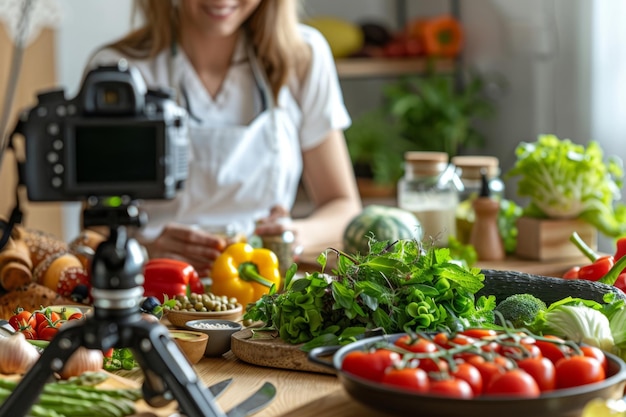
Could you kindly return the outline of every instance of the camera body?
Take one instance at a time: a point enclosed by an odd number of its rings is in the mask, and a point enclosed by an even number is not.
[[[156,199],[172,199],[187,179],[189,152],[186,111],[176,104],[171,93],[165,90],[149,90],[137,69],[128,66],[125,60],[120,60],[116,66],[101,66],[87,73],[78,94],[67,101],[63,89],[38,94],[38,104],[22,115],[14,133],[21,133],[24,137],[24,161],[18,162],[20,181],[27,186],[28,199],[32,201],[79,201],[93,197],[125,197],[133,200]]]

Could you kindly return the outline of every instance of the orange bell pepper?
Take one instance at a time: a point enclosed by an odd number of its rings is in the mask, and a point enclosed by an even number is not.
[[[224,295],[230,297],[235,297],[245,310],[246,306],[259,300],[264,294],[268,294],[274,285],[277,291],[281,283],[281,278],[277,256],[271,250],[264,248],[254,248],[246,243],[235,243],[227,247],[214,262],[211,275],[212,282],[211,287],[211,292],[219,296]]]
[[[457,19],[449,15],[442,15],[435,18],[414,20],[413,27],[410,28],[410,32],[418,37],[422,43],[426,55],[444,58],[453,58],[460,54],[463,46],[464,36],[462,25]]]

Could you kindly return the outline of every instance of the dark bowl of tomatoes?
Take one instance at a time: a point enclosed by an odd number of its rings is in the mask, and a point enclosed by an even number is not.
[[[445,417],[497,415],[501,413],[507,417],[579,416],[587,403],[594,399],[617,399],[623,396],[626,383],[626,363],[615,355],[604,352],[603,363],[595,358],[587,360],[563,361],[544,355],[536,355],[553,363],[544,373],[546,377],[545,381],[534,374],[529,383],[528,374],[533,372],[531,367],[526,374],[526,363],[513,364],[497,374],[507,376],[489,376],[480,369],[480,384],[475,385],[470,372],[460,371],[461,367],[453,365],[454,369],[444,366],[446,372],[441,372],[442,362],[429,370],[427,352],[435,352],[424,342],[407,356],[420,356],[419,365],[394,367],[398,362],[396,346],[406,347],[403,342],[412,337],[406,334],[395,334],[366,338],[341,347],[322,347],[313,349],[308,356],[312,362],[332,368],[349,395],[363,404],[382,411],[404,416],[409,413],[432,417]],[[481,361],[470,354],[451,362],[455,364],[466,363],[475,364],[475,370]],[[496,345],[483,343],[480,348],[486,350]],[[577,350],[571,357],[588,356]],[[482,382],[494,377],[489,383],[489,392]],[[506,349],[517,349],[518,345],[506,344]],[[460,345],[455,343],[450,345],[451,350]],[[401,349],[399,358],[407,358],[403,354]],[[530,346],[529,339],[521,339]],[[332,354],[332,361],[326,360]],[[527,349],[524,358],[529,356]],[[427,340],[433,341],[429,334]],[[558,346],[564,349],[568,345]]]

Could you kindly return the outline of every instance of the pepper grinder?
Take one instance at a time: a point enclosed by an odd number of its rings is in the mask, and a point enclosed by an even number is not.
[[[492,198],[485,170],[481,170],[481,188],[479,196],[475,198],[472,203],[475,214],[475,220],[471,231],[470,244],[475,248],[479,261],[493,261],[505,259],[505,254],[503,242],[499,230],[497,222],[500,204],[497,199]]]

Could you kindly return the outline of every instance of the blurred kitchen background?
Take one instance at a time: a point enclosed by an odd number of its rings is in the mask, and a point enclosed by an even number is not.
[[[626,27],[623,23],[626,12],[626,2],[619,0],[457,0],[307,0],[304,4],[305,17],[332,16],[353,22],[377,21],[397,30],[401,20],[447,13],[456,2],[465,33],[465,42],[461,62],[463,67],[489,75],[493,81],[486,90],[495,107],[495,115],[478,126],[487,140],[482,150],[472,152],[498,157],[503,174],[515,163],[514,149],[520,141],[534,141],[540,133],[549,133],[583,144],[591,140],[599,141],[606,155],[616,155],[626,160],[626,148],[623,137],[626,130]],[[31,23],[35,28],[27,48],[14,104],[15,110],[34,103],[34,92],[53,86],[63,86],[68,97],[73,97],[78,90],[85,65],[91,53],[100,46],[126,33],[131,27],[131,0],[39,0],[32,2],[36,8]],[[68,240],[76,236],[79,230],[79,207],[75,204],[64,204],[52,210],[39,202],[37,206],[25,210],[30,226],[60,234]],[[381,87],[392,81],[389,77],[365,77],[356,79],[342,79],[345,102],[354,118],[381,104]],[[0,95],[4,97],[18,15],[23,0],[0,0]],[[0,214],[7,217],[13,207],[10,174],[12,156],[3,162],[0,186]],[[515,200],[515,184],[507,181],[507,196]],[[610,243],[600,240],[599,249],[612,250]],[[50,215],[61,219],[51,223]],[[13,128],[13,118],[8,127]]]

